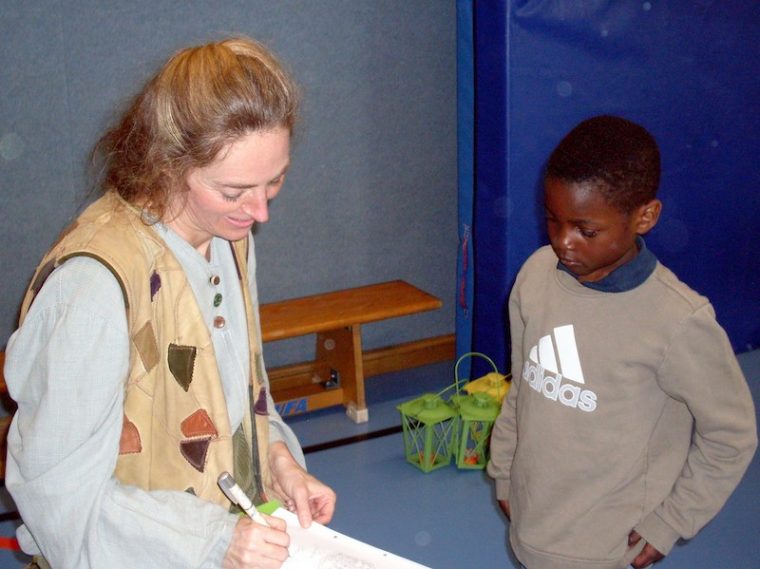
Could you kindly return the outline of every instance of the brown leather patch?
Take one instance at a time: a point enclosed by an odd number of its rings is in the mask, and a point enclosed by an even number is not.
[[[133,454],[140,453],[142,450],[141,439],[140,434],[135,424],[129,420],[124,413],[122,431],[120,439],[119,454]]]
[[[180,444],[180,451],[187,461],[197,470],[202,473],[204,472],[206,459],[211,438],[206,439],[183,441]]]
[[[213,422],[205,409],[199,409],[181,422],[181,431],[185,437],[189,438],[205,436],[213,438],[218,436],[218,432]]]
[[[171,372],[175,379],[183,389],[187,392],[193,379],[194,364],[197,350],[194,346],[185,346],[174,344],[169,344],[168,349],[168,365]]]
[[[133,337],[133,342],[143,364],[145,370],[148,372],[159,363],[159,351],[152,324],[149,320]]]

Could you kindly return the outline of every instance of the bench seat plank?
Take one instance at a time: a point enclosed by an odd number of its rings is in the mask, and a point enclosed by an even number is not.
[[[262,334],[263,341],[267,342],[338,329],[354,325],[368,323],[440,308],[442,304],[439,299],[401,280],[396,280],[383,283],[265,304],[260,307]]]
[[[280,340],[316,333],[316,343],[313,382],[326,390],[334,389],[336,382],[326,381],[334,375],[341,391],[341,402],[350,418],[356,422],[366,422],[368,418],[365,393],[361,325],[441,308],[442,303],[439,299],[401,280],[387,282],[265,304],[260,307],[262,338],[265,342]],[[336,396],[316,398],[313,385],[306,384],[293,389],[290,384],[273,381],[271,387],[274,400],[286,411],[292,409],[298,412],[320,408],[335,401]]]

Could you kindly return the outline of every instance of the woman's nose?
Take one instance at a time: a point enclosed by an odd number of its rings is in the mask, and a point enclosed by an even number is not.
[[[259,223],[264,223],[268,221],[269,217],[269,203],[265,195],[260,195],[256,193],[247,198],[242,205],[242,209],[244,213],[252,218]]]

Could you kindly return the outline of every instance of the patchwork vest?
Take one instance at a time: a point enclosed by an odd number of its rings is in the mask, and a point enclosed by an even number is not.
[[[249,291],[247,265],[247,238],[231,244],[246,310],[250,351],[250,400],[256,404],[248,405],[241,427],[232,433],[223,389],[210,334],[190,285],[178,261],[160,237],[143,221],[140,211],[123,200],[114,192],[108,192],[86,209],[76,221],[66,229],[38,267],[22,304],[21,322],[49,274],[69,258],[86,255],[99,261],[113,273],[122,290],[127,317],[130,341],[129,372],[125,382],[124,413],[119,455],[114,475],[120,482],[151,490],[176,490],[190,492],[205,500],[229,507],[230,503],[217,486],[217,478],[224,470],[232,473],[242,488],[258,503],[266,500],[266,489],[272,489],[267,460],[268,438],[268,414],[265,389],[259,381],[263,371],[258,346],[258,322]]]

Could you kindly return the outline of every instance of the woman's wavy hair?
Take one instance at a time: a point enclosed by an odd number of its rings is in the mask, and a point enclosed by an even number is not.
[[[128,202],[143,208],[160,220],[164,215],[172,192],[185,190],[185,178],[190,169],[209,165],[228,143],[247,133],[284,127],[292,134],[297,117],[300,93],[290,74],[266,47],[252,39],[240,37],[185,49],[174,55],[144,87],[115,125],[103,135],[93,150],[93,162],[101,167],[101,191],[115,191]]]

